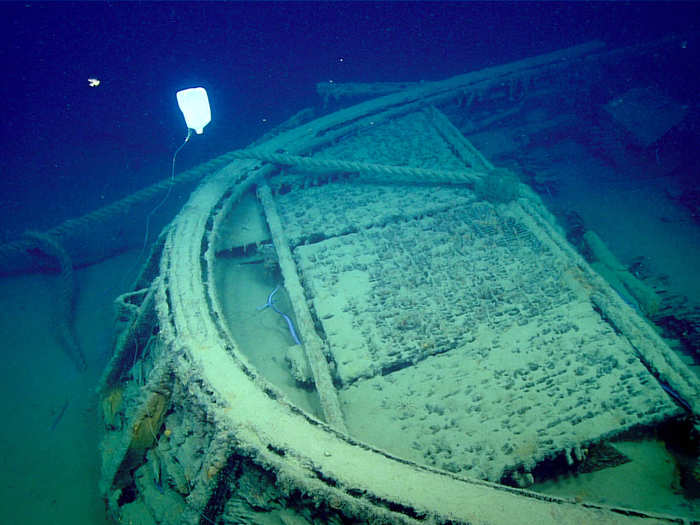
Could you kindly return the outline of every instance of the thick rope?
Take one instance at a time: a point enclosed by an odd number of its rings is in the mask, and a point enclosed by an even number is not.
[[[467,168],[459,171],[447,171],[401,166],[396,166],[337,160],[312,157],[306,157],[247,149],[230,152],[231,157],[241,159],[255,159],[276,164],[318,171],[354,173],[373,178],[380,177],[384,182],[443,183],[472,185],[488,173]]]
[[[97,224],[105,222],[120,216],[126,216],[134,206],[150,201],[156,196],[174,186],[193,182],[219,169],[230,162],[234,157],[227,153],[183,172],[172,178],[168,178],[140,190],[122,199],[77,218],[67,220],[40,235],[59,243],[64,243],[67,239],[77,237],[80,233],[93,230]],[[26,255],[37,243],[25,237],[3,244],[0,248],[0,273],[4,272],[8,266],[12,265],[14,257]]]
[[[217,170],[224,165],[230,162],[231,158],[225,154],[181,173],[173,178],[168,178],[136,192],[118,201],[78,218],[68,220],[47,232],[50,236],[61,237],[84,228],[91,228],[95,222],[102,222],[123,214],[134,206],[150,200],[154,197],[174,186],[195,181],[207,174]]]
[[[26,236],[29,243],[45,254],[57,260],[60,272],[60,293],[58,299],[58,321],[57,325],[59,339],[66,353],[74,362],[79,371],[83,372],[86,368],[85,357],[77,340],[74,323],[75,311],[75,282],[72,263],[70,257],[59,243],[49,235],[37,232],[27,232]]]

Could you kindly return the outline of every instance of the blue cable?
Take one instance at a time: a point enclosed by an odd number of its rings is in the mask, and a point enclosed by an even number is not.
[[[268,307],[272,308],[275,312],[282,316],[287,323],[290,333],[292,337],[297,345],[301,345],[302,344],[297,334],[292,321],[287,315],[282,312],[276,307],[274,302],[273,297],[280,287],[279,283],[274,290],[270,293],[265,304],[257,308],[258,310],[262,310]]]

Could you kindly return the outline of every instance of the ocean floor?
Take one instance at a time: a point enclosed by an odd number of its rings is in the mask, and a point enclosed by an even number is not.
[[[59,345],[53,328],[56,314],[57,277],[53,275],[34,275],[0,279],[0,328],[4,365],[0,371],[0,416],[5,422],[1,436],[0,468],[3,473],[0,489],[1,522],[18,524],[97,525],[107,522],[104,505],[98,492],[100,427],[96,386],[111,350],[113,319],[112,300],[127,286],[124,271],[134,267],[135,254],[127,254],[75,272],[78,288],[76,318],[78,337],[88,364],[87,372],[80,374]]]

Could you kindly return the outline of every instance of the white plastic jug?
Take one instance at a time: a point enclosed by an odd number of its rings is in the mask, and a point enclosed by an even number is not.
[[[203,134],[203,129],[211,120],[211,112],[208,98],[206,90],[200,86],[179,91],[176,94],[178,105],[184,116],[188,128],[194,129],[197,134]]]

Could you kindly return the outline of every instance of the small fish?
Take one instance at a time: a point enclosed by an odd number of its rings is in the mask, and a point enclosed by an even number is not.
[[[56,427],[63,417],[68,407],[69,403],[68,399],[67,401],[65,401],[65,402],[50,426],[49,429],[51,431],[55,430]]]

